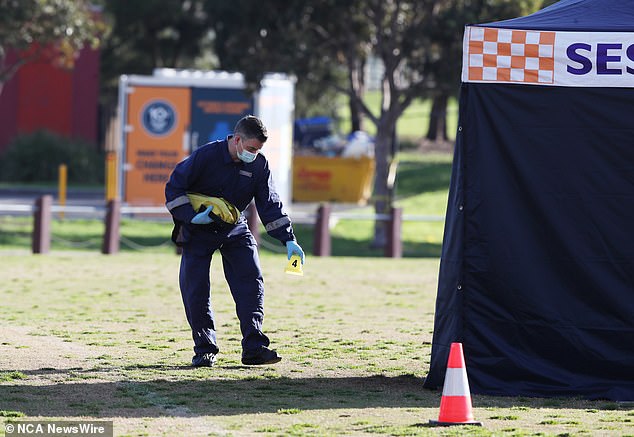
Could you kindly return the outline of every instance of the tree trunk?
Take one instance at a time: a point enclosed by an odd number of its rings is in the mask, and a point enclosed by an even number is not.
[[[437,95],[433,98],[429,122],[428,131],[426,137],[428,140],[435,141],[447,141],[448,139],[446,121],[446,113],[447,109],[448,95],[444,93]]]
[[[364,68],[366,62],[353,55],[348,55],[348,75],[350,87],[358,98],[362,100],[365,93]],[[358,100],[354,98],[350,98],[349,103],[351,122],[351,132],[363,130],[363,121],[362,110]]]
[[[393,124],[385,120],[381,120],[377,128],[377,132],[375,140],[375,166],[376,164],[374,186],[375,214],[380,215],[387,214],[391,206],[390,192],[388,184],[389,165],[391,161],[393,135],[394,129]],[[384,247],[387,241],[386,236],[385,221],[379,220],[375,220],[375,226],[374,239],[371,245],[374,248]]]
[[[351,132],[359,131],[363,130],[363,123],[362,112],[356,99],[351,98],[349,102],[350,109],[351,123]],[[363,94],[359,95],[362,99]]]

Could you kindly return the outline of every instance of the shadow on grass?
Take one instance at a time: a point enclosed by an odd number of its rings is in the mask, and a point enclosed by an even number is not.
[[[25,247],[30,247],[32,239],[32,233],[29,231],[7,231],[0,229],[0,246],[9,245],[20,245]]]
[[[157,251],[176,251],[175,247],[171,241],[169,235],[145,236],[131,236],[123,234],[120,243],[120,252]],[[84,250],[100,252],[103,244],[103,233],[95,233],[78,236],[76,235],[70,236],[64,235],[52,234],[51,243],[51,251],[64,250]],[[30,230],[26,231],[15,231],[0,229],[0,246],[12,246],[27,249],[31,249],[32,239],[32,233]]]
[[[423,380],[412,376],[387,377],[383,376],[326,378],[293,378],[260,376],[237,380],[214,378],[213,370],[203,370],[209,374],[209,379],[186,379],[190,376],[200,376],[200,369],[183,369],[169,365],[167,370],[184,370],[177,380],[128,381],[87,383],[75,381],[50,385],[0,385],[0,409],[8,411],[18,411],[28,416],[57,417],[72,417],[89,415],[96,417],[147,417],[207,415],[218,416],[265,413],[293,414],[299,410],[382,408],[438,407],[441,394],[422,389]],[[23,371],[24,374],[50,374],[55,369],[42,369],[38,371]]]
[[[363,241],[334,237],[331,240],[331,256],[360,257],[384,257],[384,250],[380,248],[372,248],[369,241]],[[120,242],[120,252],[156,251],[176,253],[176,248],[166,236],[148,237],[128,236],[122,235],[125,239]],[[102,246],[103,235],[94,234],[80,239],[76,238],[70,239],[63,237],[53,238],[50,251],[78,249],[99,252]],[[439,258],[441,253],[441,244],[403,241],[403,258]],[[0,230],[0,246],[14,246],[30,250],[32,236],[30,232],[17,233]],[[301,226],[297,233],[298,239],[301,243],[304,250],[309,255],[313,253],[313,240],[312,227],[308,230],[301,230],[307,226]],[[268,244],[259,246],[261,251],[272,253],[285,253],[284,246],[264,235]]]
[[[389,377],[378,375],[363,377],[326,377],[292,378],[271,375],[265,367],[261,373],[247,375],[241,379],[235,379],[236,375],[221,378],[213,375],[221,371],[247,369],[242,366],[222,366],[212,369],[195,369],[188,366],[172,366],[150,365],[146,366],[128,366],[126,370],[154,370],[176,372],[165,376],[169,378],[144,381],[125,380],[113,382],[79,382],[74,380],[47,385],[0,385],[0,410],[23,413],[27,416],[56,417],[77,417],[81,416],[108,417],[227,416],[264,413],[293,414],[306,410],[353,410],[371,408],[439,408],[441,392],[422,389],[423,380],[412,375]],[[608,401],[590,401],[566,398],[499,397],[474,395],[474,406],[485,408],[545,408],[618,410],[618,404]],[[52,375],[67,378],[72,375],[89,379],[96,377],[95,372],[113,372],[113,368],[95,369],[44,369],[19,372],[28,376]]]
[[[445,160],[425,162],[423,161],[405,161],[400,163],[396,181],[397,195],[400,198],[416,195],[426,192],[430,192],[442,190],[446,190],[450,184],[452,162],[450,158]]]

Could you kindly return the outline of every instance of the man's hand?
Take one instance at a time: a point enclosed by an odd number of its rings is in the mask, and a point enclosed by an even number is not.
[[[194,224],[202,225],[209,224],[213,222],[213,220],[209,215],[213,208],[213,205],[209,205],[204,211],[197,214],[191,219],[191,223]]]
[[[296,241],[292,240],[286,242],[287,254],[287,259],[291,260],[290,259],[293,253],[295,253],[299,255],[300,256],[302,265],[304,264],[304,252],[300,246],[298,245]]]

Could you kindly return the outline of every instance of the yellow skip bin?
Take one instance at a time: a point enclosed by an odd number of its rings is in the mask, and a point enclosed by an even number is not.
[[[372,194],[372,185],[374,177],[375,165],[374,159],[369,157],[351,158],[333,158],[318,156],[294,156],[293,161],[293,201],[298,202],[307,202],[324,201],[365,204]]]

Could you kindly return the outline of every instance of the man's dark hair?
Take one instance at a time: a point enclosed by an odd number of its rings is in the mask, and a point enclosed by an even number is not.
[[[252,115],[247,115],[238,121],[234,129],[234,134],[241,134],[248,139],[255,138],[262,143],[265,143],[268,137],[266,128],[260,119]]]

